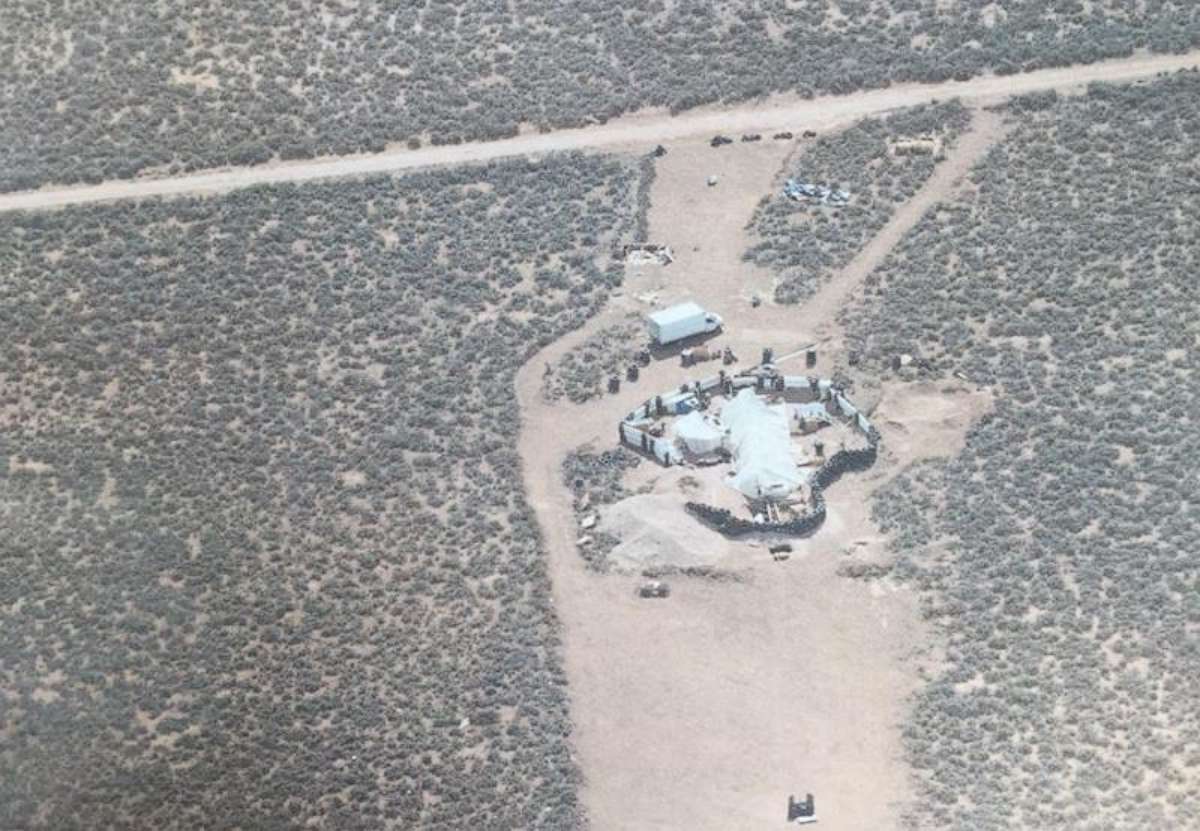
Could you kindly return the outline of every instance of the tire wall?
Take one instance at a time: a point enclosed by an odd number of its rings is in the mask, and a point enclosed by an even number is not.
[[[840,451],[830,456],[813,477],[811,487],[811,500],[812,508],[808,513],[785,522],[775,523],[761,523],[738,517],[728,510],[696,502],[689,502],[684,506],[688,512],[727,537],[735,538],[757,533],[769,533],[790,536],[803,536],[813,533],[823,524],[826,516],[825,490],[833,484],[846,472],[858,472],[871,468],[877,457],[878,439],[873,432],[868,436],[869,446],[864,449]]]

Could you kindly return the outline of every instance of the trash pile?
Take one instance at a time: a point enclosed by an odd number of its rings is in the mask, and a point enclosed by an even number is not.
[[[670,246],[653,244],[639,244],[637,245],[626,245],[623,250],[623,255],[627,264],[632,265],[656,265],[665,266],[671,264],[674,259],[673,252]]]
[[[609,566],[608,555],[622,540],[600,528],[603,512],[609,506],[632,495],[623,484],[624,472],[640,464],[640,457],[624,448],[595,453],[581,449],[569,454],[562,464],[563,481],[573,492],[572,506],[580,535],[576,541],[580,555],[593,568],[604,572]]]
[[[799,181],[790,177],[785,183],[783,191],[785,196],[796,201],[818,202],[822,204],[844,205],[848,203],[851,195],[845,191],[818,184]]]
[[[597,454],[586,451],[577,451],[569,454],[562,464],[563,480],[574,493],[581,512],[594,504],[608,504],[629,495],[620,484],[625,471],[637,467],[642,458],[622,447],[611,450],[606,450]]]

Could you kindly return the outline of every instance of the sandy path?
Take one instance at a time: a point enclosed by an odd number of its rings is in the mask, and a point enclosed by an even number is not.
[[[1005,77],[987,75],[963,82],[897,85],[884,89],[804,100],[792,95],[773,95],[764,101],[729,107],[706,107],[673,116],[660,110],[648,110],[585,128],[523,134],[510,139],[408,150],[400,145],[378,154],[284,162],[165,178],[150,178],[108,182],[93,186],[49,187],[35,191],[0,195],[0,211],[43,208],[131,198],[224,192],[257,184],[307,181],[324,178],[385,173],[424,167],[486,161],[504,157],[560,151],[636,148],[644,152],[655,144],[708,137],[716,133],[768,132],[779,129],[826,128],[869,115],[938,99],[957,97],[976,104],[1022,93],[1049,89],[1074,90],[1094,81],[1128,81],[1200,65],[1200,50],[1181,55],[1135,55],[1129,58],[1075,67],[1049,69]]]
[[[864,511],[872,490],[906,462],[908,451],[950,446],[983,404],[967,395],[934,408],[907,388],[897,394],[915,412],[937,412],[927,426],[899,407],[884,432],[885,442],[897,438],[886,462],[862,477],[847,477],[828,493],[829,518],[821,533],[801,543],[788,563],[773,563],[765,551],[713,538],[713,545],[744,568],[745,583],[674,580],[670,600],[655,603],[635,598],[636,577],[590,573],[575,549],[576,527],[558,468],[567,451],[590,440],[600,449],[614,444],[616,420],[652,393],[691,377],[668,359],[649,366],[639,382],[589,405],[547,404],[540,397],[542,368],[590,334],[632,310],[645,311],[634,297],[655,290],[665,302],[692,296],[724,314],[730,334],[720,337],[751,364],[764,344],[785,353],[830,329],[823,315],[848,296],[922,211],[947,194],[996,133],[994,119],[983,115],[927,184],[866,249],[818,295],[813,306],[751,306],[752,293],[769,296],[772,275],[740,260],[748,242],[745,227],[759,198],[768,191],[790,145],[770,143],[740,146],[737,153],[715,153],[701,143],[674,147],[660,162],[651,198],[650,239],[673,244],[677,262],[667,269],[630,269],[624,294],[583,328],[544,349],[517,376],[522,422],[520,441],[525,487],[545,535],[556,605],[564,630],[564,650],[574,724],[573,743],[586,780],[581,799],[596,829],[784,829],[787,795],[814,792],[823,829],[895,829],[899,808],[911,795],[899,734],[908,695],[920,684],[916,667],[928,643],[913,593],[891,585],[850,580],[836,575],[848,546],[877,553],[882,541]],[[709,174],[720,177],[715,189],[704,186]],[[639,480],[655,473],[639,469]]]
[[[835,338],[841,332],[834,315],[851,299],[863,282],[884,260],[888,254],[927,211],[939,202],[949,200],[962,185],[965,176],[995,142],[1001,139],[1006,131],[1001,114],[977,108],[973,113],[972,123],[921,188],[895,211],[891,219],[832,279],[822,285],[815,294],[800,306],[798,317],[822,339]]]

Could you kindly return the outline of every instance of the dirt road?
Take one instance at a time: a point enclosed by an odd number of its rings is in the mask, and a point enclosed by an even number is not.
[[[50,187],[35,191],[0,195],[0,212],[24,209],[44,209],[76,204],[158,196],[218,193],[265,183],[298,182],[325,178],[389,173],[417,168],[487,161],[506,157],[562,151],[634,148],[644,151],[659,143],[706,138],[719,132],[735,136],[748,132],[826,128],[865,116],[936,99],[957,98],[978,103],[1022,93],[1051,89],[1070,91],[1095,81],[1127,81],[1200,66],[1200,50],[1181,55],[1139,55],[1085,66],[1043,70],[1012,76],[982,76],[968,81],[933,84],[907,84],[842,96],[830,96],[806,100],[788,94],[733,107],[705,107],[674,116],[659,110],[644,111],[592,127],[520,135],[506,140],[431,147],[411,151],[401,145],[377,154],[283,162],[165,178],[147,178],[75,187]]]
[[[822,342],[835,345],[840,342],[841,327],[834,322],[837,314],[853,297],[867,277],[884,261],[888,254],[934,205],[955,195],[972,167],[981,160],[991,146],[1001,140],[1007,131],[1001,114],[980,109],[973,113],[972,126],[960,138],[945,160],[936,167],[930,178],[914,196],[898,207],[885,226],[830,280],[819,288],[814,295],[803,302],[797,314]]]

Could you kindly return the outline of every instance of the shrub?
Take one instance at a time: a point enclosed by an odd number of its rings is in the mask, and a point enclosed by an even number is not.
[[[556,630],[539,532],[520,488],[514,375],[539,345],[580,324],[608,291],[609,253],[633,233],[638,171],[635,162],[576,156],[367,180],[256,188],[217,199],[154,201],[0,217],[0,326],[5,333],[0,371],[0,649],[6,670],[0,691],[0,827],[447,827],[566,828],[581,824]],[[505,278],[537,264],[559,275],[539,288]],[[510,311],[521,303],[538,307],[533,318]]]
[[[0,125],[0,191],[56,181],[67,183],[112,178],[136,155],[141,170],[176,164],[190,170],[227,164],[231,146],[239,163],[365,151],[427,135],[434,145],[511,136],[524,124],[540,130],[598,123],[643,106],[682,109],[718,102],[748,101],[772,92],[841,93],[905,82],[969,78],[991,69],[1006,75],[1041,66],[1063,66],[1131,55],[1136,47],[1175,53],[1200,43],[1200,10],[1190,3],[1155,3],[1149,11],[1128,3],[1093,4],[1086,15],[1064,12],[1059,3],[952,6],[889,0],[868,4],[734,0],[624,8],[616,4],[525,0],[518,9],[461,3],[324,6],[319,13],[300,2],[162,0],[151,12],[136,4],[26,0],[0,30]]]
[[[995,386],[997,409],[970,432],[963,453],[943,465],[919,467],[879,494],[872,513],[895,538],[895,574],[921,589],[925,613],[945,634],[946,663],[917,698],[904,737],[923,789],[906,822],[915,827],[992,828],[1185,827],[1196,823],[1191,807],[1171,794],[1190,790],[1198,772],[1179,737],[1200,735],[1200,694],[1183,680],[1200,672],[1200,655],[1194,647],[1200,568],[1194,555],[1200,539],[1188,508],[1200,499],[1192,461],[1200,449],[1194,403],[1198,398],[1194,330],[1199,220],[1189,148],[1200,127],[1200,77],[1189,73],[1151,84],[1095,86],[1083,97],[1020,99],[1010,109],[1015,128],[971,174],[976,187],[924,217],[874,275],[866,302],[848,313],[849,333],[868,358],[921,350],[937,366]]]

